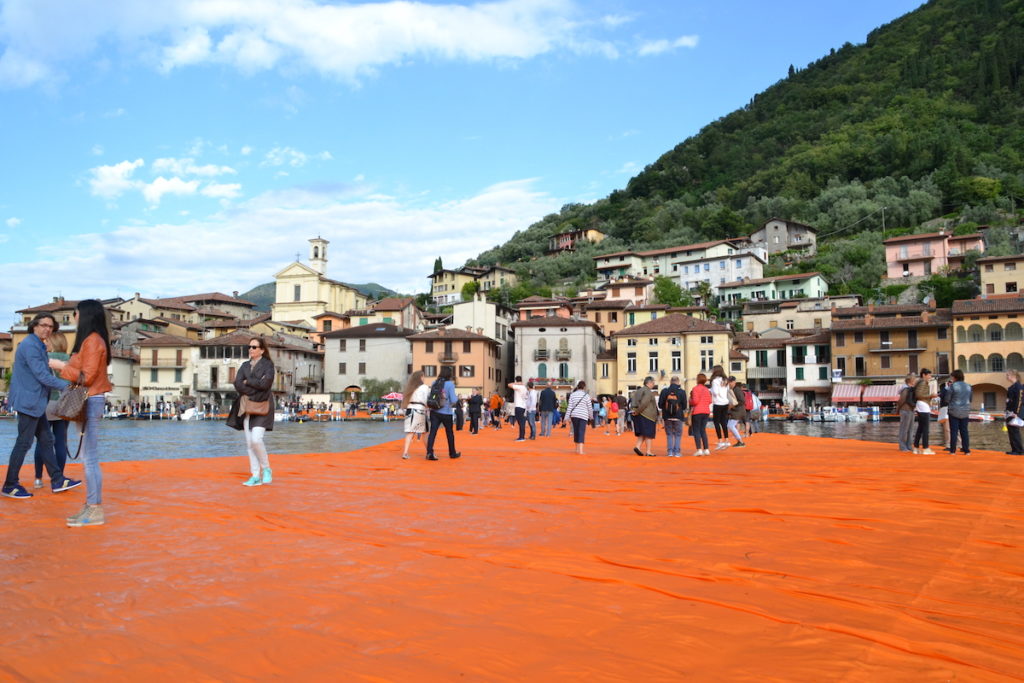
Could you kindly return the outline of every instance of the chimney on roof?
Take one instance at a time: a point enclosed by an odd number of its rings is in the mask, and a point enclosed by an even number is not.
[[[139,292],[135,292],[134,295],[134,299],[138,300],[140,298],[140,294]]]
[[[936,303],[936,299],[933,297],[934,298],[930,298],[928,305],[930,309],[935,310],[937,305]]]
[[[466,325],[465,328],[467,332],[471,332],[472,330],[472,326],[470,325]]]
[[[482,335],[484,330],[483,329],[482,327],[478,327],[477,329],[477,333],[481,335]]]
[[[237,299],[239,295],[239,291],[235,290],[233,292],[233,298],[235,298]]]
[[[924,310],[921,314],[921,318],[922,322],[926,323],[929,322],[930,313],[929,310]]]
[[[869,313],[873,313],[875,309],[875,306],[873,302],[870,302],[867,307]]]
[[[873,320],[874,322],[875,316],[871,313],[867,313],[865,316],[864,321],[865,319],[865,324],[869,326],[873,325]]]

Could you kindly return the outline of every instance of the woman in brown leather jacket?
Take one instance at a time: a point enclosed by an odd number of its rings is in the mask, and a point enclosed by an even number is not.
[[[75,527],[105,524],[105,518],[102,506],[102,475],[99,463],[99,431],[105,406],[105,393],[113,390],[107,372],[110,356],[110,338],[106,312],[98,300],[90,299],[78,302],[74,314],[77,326],[75,340],[70,360],[66,362],[56,359],[49,360],[50,367],[59,371],[62,378],[74,382],[80,382],[88,388],[88,396],[82,416],[83,441],[82,456],[85,471],[86,487],[86,502],[82,510],[67,519],[68,526]]]

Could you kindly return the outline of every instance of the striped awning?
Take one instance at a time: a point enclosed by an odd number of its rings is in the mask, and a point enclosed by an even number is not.
[[[897,402],[901,386],[894,384],[888,384],[886,385],[872,385],[865,388],[863,399],[864,402],[873,402],[877,403],[892,402]]]
[[[861,399],[861,386],[856,384],[834,384],[832,392],[832,403],[851,402],[859,402]]]

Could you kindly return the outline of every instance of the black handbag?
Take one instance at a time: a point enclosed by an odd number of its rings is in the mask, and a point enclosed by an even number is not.
[[[85,385],[84,373],[80,373],[78,381],[71,383],[62,390],[56,402],[54,412],[57,418],[67,420],[76,421],[81,419],[88,397],[88,389]]]

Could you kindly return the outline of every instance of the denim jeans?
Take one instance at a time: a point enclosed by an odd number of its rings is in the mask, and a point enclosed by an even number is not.
[[[518,439],[521,440],[525,438],[526,412],[525,408],[516,407],[514,410],[515,421],[518,426]]]
[[[63,472],[68,456],[67,434],[68,430],[68,422],[63,420],[48,421],[48,427],[52,434],[56,465]],[[34,454],[35,474],[35,479],[41,479],[45,460],[43,444],[37,440]]]
[[[920,447],[924,449],[929,449],[929,433],[931,414],[922,412],[916,412],[917,429],[914,438],[914,447]]]
[[[9,458],[9,462],[4,484],[4,488],[19,484],[19,476],[25,457],[35,438],[42,449],[41,455],[46,466],[52,485],[57,486],[63,483],[64,476],[62,470],[57,466],[53,446],[53,436],[45,415],[37,417],[30,416],[24,413],[18,413],[18,431],[14,446]]]
[[[571,419],[573,438],[575,444],[583,444],[585,441],[585,435],[588,422],[586,419],[573,417]]]
[[[529,439],[536,439],[536,423],[537,411],[527,411],[526,418],[530,431]]]
[[[727,426],[728,430],[733,436],[737,442],[742,442],[742,438],[738,430],[739,420],[733,419],[729,419],[727,422]]]
[[[682,421],[677,419],[666,419],[664,422],[664,430],[666,435],[667,445],[667,455],[681,455]]]
[[[91,396],[87,399],[85,410],[84,441],[82,451],[82,458],[84,466],[87,491],[86,496],[86,502],[90,504],[100,504],[102,500],[102,475],[99,464],[100,454],[100,426],[105,408],[105,399],[103,395]]]
[[[552,411],[540,411],[540,435],[546,437],[551,436],[553,419]]]
[[[969,419],[949,416],[950,437],[949,444],[949,450],[954,453],[957,448],[958,435],[960,438],[961,448],[964,453],[970,453],[968,429]]]

